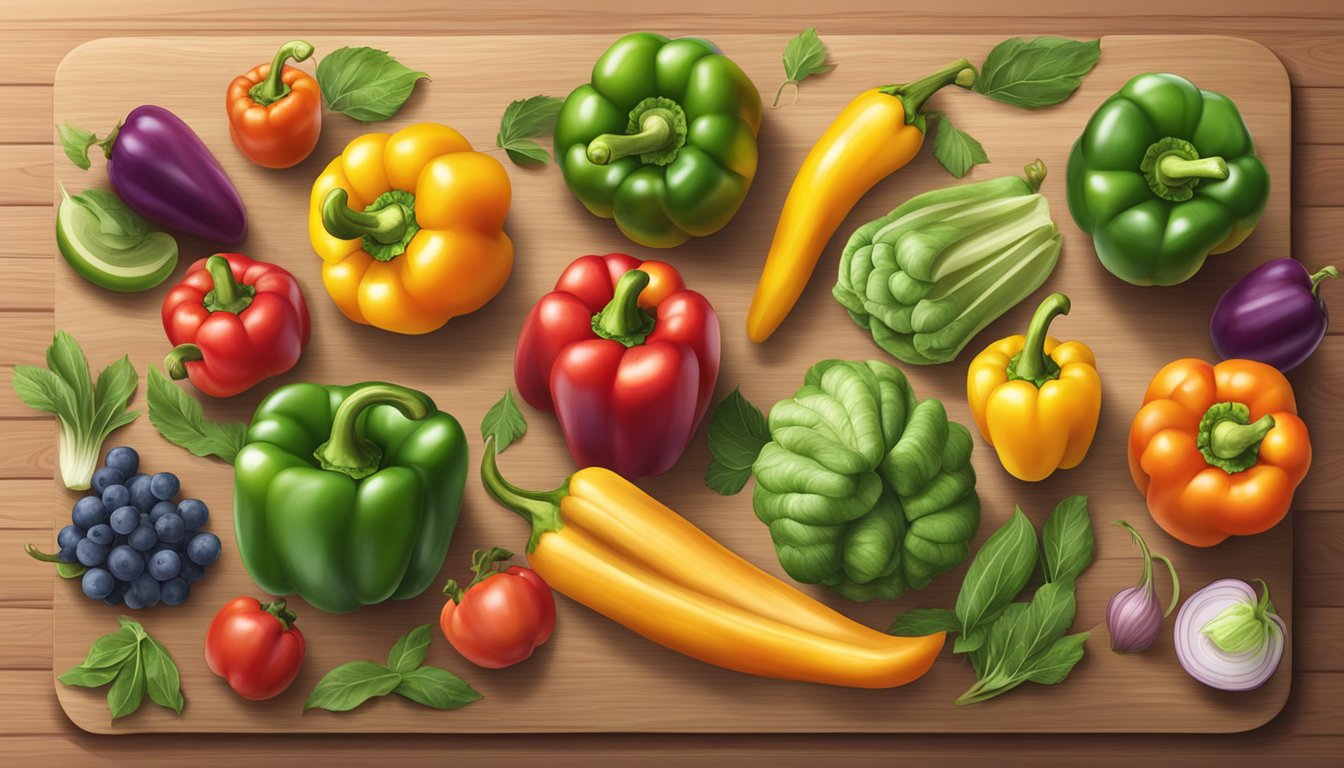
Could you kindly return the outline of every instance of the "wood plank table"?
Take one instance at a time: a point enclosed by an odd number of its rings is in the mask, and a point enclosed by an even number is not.
[[[1229,3],[1217,0],[1187,0],[1174,15],[1161,0],[1136,0],[1121,7],[1083,8],[1054,0],[1023,0],[1009,16],[1000,2],[968,0],[951,9],[893,8],[891,2],[843,2],[819,12],[798,3],[740,3],[732,7],[689,0],[663,12],[603,1],[549,4],[512,0],[451,9],[423,0],[389,0],[370,12],[366,3],[335,0],[310,9],[291,1],[242,8],[221,0],[176,4],[160,0],[72,0],[46,4],[0,3],[0,97],[8,107],[0,132],[0,372],[6,380],[12,365],[38,362],[52,331],[56,253],[51,232],[52,85],[59,62],[69,50],[87,40],[114,35],[254,34],[262,27],[283,34],[458,34],[617,33],[645,27],[671,34],[779,33],[781,45],[794,32],[815,24],[826,33],[1035,34],[1226,34],[1258,40],[1282,60],[1293,83],[1293,254],[1313,264],[1339,259],[1336,240],[1344,235],[1344,187],[1331,177],[1344,172],[1344,87],[1344,7],[1319,0]],[[1337,434],[1315,435],[1316,462],[1294,513],[1293,690],[1284,713],[1259,730],[1231,736],[876,736],[804,735],[740,736],[606,735],[361,737],[346,735],[262,737],[136,736],[107,739],[84,734],[65,718],[52,691],[52,575],[20,554],[22,543],[49,539],[50,479],[56,458],[53,423],[26,410],[6,386],[0,388],[0,429],[9,447],[0,458],[0,592],[0,752],[8,765],[73,758],[95,765],[137,761],[153,765],[217,755],[255,763],[357,765],[397,760],[412,764],[488,758],[499,764],[625,765],[707,763],[802,765],[825,759],[868,762],[992,759],[1032,765],[1131,764],[1141,760],[1184,763],[1211,756],[1231,764],[1281,760],[1293,765],[1334,764],[1344,757],[1344,527],[1344,440]],[[1313,384],[1298,391],[1304,411],[1343,408],[1344,335],[1336,330],[1310,363]]]

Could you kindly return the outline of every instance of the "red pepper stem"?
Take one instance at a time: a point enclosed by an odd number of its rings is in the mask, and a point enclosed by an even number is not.
[[[654,329],[655,321],[651,314],[638,306],[638,298],[650,281],[649,273],[639,270],[632,270],[627,272],[617,281],[611,301],[593,319],[592,326],[595,333],[603,338],[618,341],[627,347],[640,346]]]
[[[905,110],[907,124],[918,125],[922,131],[924,127],[923,107],[931,96],[944,87],[954,84],[963,88],[970,88],[978,76],[977,72],[967,59],[962,58],[924,77],[906,84],[884,86],[878,89],[881,93],[899,97]]]
[[[1311,276],[1311,293],[1319,300],[1319,289],[1322,282],[1327,279],[1336,279],[1340,277],[1341,273],[1339,269],[1333,266],[1325,266]]]
[[[1071,307],[1068,297],[1060,293],[1053,293],[1046,297],[1035,312],[1029,325],[1022,350],[1017,357],[1016,368],[1010,378],[1033,382],[1039,387],[1046,381],[1058,377],[1059,367],[1046,354],[1044,349],[1049,327],[1054,318],[1060,315],[1067,315]]]
[[[187,363],[190,362],[203,360],[203,353],[196,344],[186,343],[177,346],[166,356],[163,362],[163,366],[169,377],[175,380],[182,380],[188,377]]]
[[[283,630],[288,631],[297,618],[295,613],[287,609],[287,605],[285,599],[279,599],[262,605],[262,609],[273,616],[281,623]]]
[[[206,260],[205,269],[212,276],[213,288],[204,298],[204,306],[211,312],[227,312],[238,314],[244,311],[252,302],[255,295],[255,288],[238,282],[234,276],[232,266],[226,257],[217,253]]]
[[[249,90],[249,97],[259,105],[265,107],[287,96],[292,88],[282,80],[285,61],[292,58],[296,62],[305,60],[312,56],[315,49],[312,44],[301,40],[288,41],[280,47],[273,58],[267,77]]]
[[[395,408],[408,419],[417,420],[426,418],[432,411],[431,404],[423,394],[396,385],[379,383],[362,386],[345,398],[337,408],[334,415],[329,439],[315,450],[314,455],[323,470],[340,472],[356,480],[360,480],[378,471],[383,454],[378,446],[364,437],[359,428],[359,417],[366,409],[378,405],[387,405]]]

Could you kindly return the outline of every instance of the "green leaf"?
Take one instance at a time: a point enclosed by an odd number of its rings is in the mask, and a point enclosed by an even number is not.
[[[118,622],[121,627],[130,629],[137,637],[143,640],[149,637],[140,623],[131,619],[125,615],[118,615]]]
[[[1006,680],[1018,680],[1033,657],[1049,648],[1051,644],[1065,633],[1074,620],[1076,609],[1073,581],[1047,583],[1039,588],[1029,603],[1014,603],[991,625],[986,662],[989,670],[985,677]]]
[[[482,698],[481,694],[460,678],[445,670],[431,666],[424,666],[403,674],[401,681],[396,687],[393,692],[419,704],[438,709],[457,709]]]
[[[989,158],[980,143],[968,134],[956,128],[946,116],[938,113],[932,152],[937,161],[956,178],[963,178],[975,165],[989,162]]]
[[[716,459],[712,459],[705,473],[704,480],[707,487],[722,496],[731,496],[740,492],[751,477],[751,468],[730,468]]]
[[[49,369],[30,365],[20,365],[13,368],[12,385],[21,401],[30,408],[58,415],[77,412],[79,408],[76,391],[55,373]]]
[[[116,667],[129,658],[140,642],[140,637],[129,627],[123,627],[116,632],[99,637],[91,646],[84,661],[79,665],[86,669],[98,669]]]
[[[888,631],[890,634],[908,637],[920,637],[940,632],[960,633],[961,625],[954,611],[947,609],[923,608],[907,611],[897,616]]]
[[[505,150],[512,161],[519,165],[538,165],[550,162],[550,154],[538,143],[532,139],[552,134],[564,99],[543,95],[536,96],[511,102],[506,108],[502,116],[496,140],[497,146]]]
[[[973,653],[984,648],[989,635],[989,629],[993,618],[983,621],[977,628],[972,631],[961,634],[954,643],[953,649],[954,653],[961,654]]]
[[[105,437],[113,431],[134,421],[140,414],[140,410],[128,411],[127,406],[138,385],[138,375],[128,357],[124,356],[108,366],[100,373],[95,389],[94,399],[93,432],[102,436],[98,439],[99,446]]]
[[[726,467],[733,469],[750,469],[762,449],[771,439],[765,418],[760,409],[746,399],[737,388],[717,404],[714,410],[707,430],[710,450],[714,458]]]
[[[409,69],[382,50],[366,47],[342,47],[325,56],[317,65],[316,76],[324,100],[328,108],[362,122],[374,122],[386,120],[396,115],[410,96],[417,81],[429,78],[426,73]]]
[[[102,234],[115,238],[125,238],[128,243],[122,247],[132,247],[145,239],[149,233],[147,222],[132,210],[113,192],[98,188],[92,188],[71,196],[70,199],[86,209],[98,220]]]
[[[960,619],[965,636],[973,636],[976,629],[1009,604],[1025,584],[1036,564],[1037,550],[1035,530],[1020,508],[1016,508],[1014,514],[1006,524],[988,538],[974,557],[962,584],[956,603],[956,615]]]
[[[506,389],[505,393],[486,413],[482,420],[481,427],[482,440],[494,438],[496,451],[501,454],[513,443],[526,433],[527,426],[526,421],[510,389]]]
[[[1100,57],[1100,40],[1080,41],[1059,37],[1045,36],[1026,40],[1014,38],[1003,41],[992,50],[986,59],[973,86],[974,90],[1000,102],[1029,109],[1044,107],[1064,101],[1080,86],[1082,78],[1092,70]]]
[[[152,365],[149,371],[147,401],[150,421],[165,439],[197,456],[215,456],[231,464],[245,443],[247,425],[235,422],[216,422],[206,418],[199,402],[175,384]]]
[[[122,666],[120,663],[113,666],[94,668],[87,668],[83,666],[77,666],[62,674],[58,679],[64,685],[73,687],[98,688],[108,684],[116,678]]]
[[[107,703],[113,720],[132,714],[138,710],[143,700],[146,686],[146,677],[143,661],[143,643],[138,643],[135,650],[120,668],[107,694]]]
[[[1086,496],[1070,496],[1061,501],[1045,524],[1042,531],[1042,544],[1045,580],[1051,582],[1075,580],[1092,561],[1095,542],[1094,533],[1088,510],[1088,500]]]
[[[79,127],[68,121],[63,121],[58,127],[63,150],[72,163],[83,170],[87,170],[92,166],[87,153],[91,146],[98,141],[95,134]]]
[[[43,552],[34,545],[30,543],[24,545],[24,550],[30,557],[41,562],[47,562],[56,564],[56,571],[59,576],[66,579],[79,578],[87,571],[86,567],[78,563],[61,562],[57,554]]]
[[[184,702],[180,689],[180,673],[166,648],[158,640],[148,636],[142,643],[141,652],[146,673],[147,687],[151,700],[160,706],[174,710],[180,716],[183,710]]]
[[[401,681],[402,675],[384,666],[367,661],[354,661],[340,666],[327,673],[316,685],[304,705],[304,712],[317,707],[335,712],[347,711],[355,708],[372,698],[383,696],[393,691]]]
[[[407,634],[398,639],[389,653],[386,666],[393,671],[404,674],[416,669],[424,662],[431,639],[431,629],[429,624],[417,627]]]
[[[826,62],[828,52],[824,44],[820,39],[815,26],[798,34],[787,43],[782,56],[786,79],[776,92],[772,107],[777,107],[784,88],[789,85],[795,86],[795,103],[797,99],[797,87],[804,80],[813,75],[822,74],[832,71],[835,65]]]
[[[94,408],[94,385],[87,360],[80,346],[73,336],[62,330],[57,330],[46,354],[47,367],[69,386],[74,393],[74,401],[77,409],[75,413],[66,415],[67,422],[74,416],[82,429],[87,429],[92,419]]]
[[[1084,643],[1091,632],[1083,632],[1059,638],[1045,652],[1035,657],[1027,669],[1023,670],[1026,680],[1043,685],[1054,685],[1063,681],[1084,655]]]

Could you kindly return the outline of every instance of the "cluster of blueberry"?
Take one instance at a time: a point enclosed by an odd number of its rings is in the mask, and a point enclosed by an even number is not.
[[[105,459],[105,465],[94,473],[91,485],[93,494],[79,499],[72,508],[72,523],[58,532],[59,561],[86,566],[82,581],[84,595],[112,606],[124,603],[130,609],[151,608],[160,602],[176,606],[186,600],[191,584],[202,579],[206,568],[218,561],[222,546],[216,534],[201,531],[208,521],[209,509],[199,498],[175,501],[181,485],[174,473],[140,474],[138,452],[125,446],[110,449]]]

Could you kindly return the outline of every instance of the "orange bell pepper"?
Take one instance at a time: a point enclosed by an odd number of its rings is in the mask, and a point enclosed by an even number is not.
[[[1166,365],[1152,380],[1130,430],[1128,451],[1130,470],[1137,487],[1146,497],[1151,516],[1170,535],[1192,546],[1213,547],[1231,535],[1253,535],[1270,529],[1287,514],[1296,487],[1307,474],[1312,459],[1307,425],[1298,417],[1291,385],[1279,370],[1257,361],[1235,359],[1212,365],[1199,359],[1181,359]]]
[[[286,60],[304,61],[313,55],[314,47],[305,41],[290,41],[281,46],[271,63],[259,65],[232,80],[228,88],[226,104],[233,143],[253,162],[266,168],[285,168],[293,166],[306,159],[316,146],[321,130],[322,102],[318,82],[310,75],[293,67],[285,66]]]

